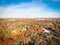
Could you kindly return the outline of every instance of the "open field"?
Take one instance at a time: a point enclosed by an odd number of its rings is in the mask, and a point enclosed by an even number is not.
[[[4,19],[0,19],[0,44],[3,45],[60,45],[60,18],[32,18],[34,19],[30,18],[2,18]]]

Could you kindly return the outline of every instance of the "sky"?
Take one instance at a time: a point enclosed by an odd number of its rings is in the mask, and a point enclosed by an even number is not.
[[[0,18],[60,18],[60,0],[0,0]]]

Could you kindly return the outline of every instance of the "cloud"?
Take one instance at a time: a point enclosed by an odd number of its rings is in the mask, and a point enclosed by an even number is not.
[[[13,5],[2,7],[0,7],[0,13],[1,11],[0,16],[0,18],[60,18],[60,13],[53,10],[47,8],[47,5],[44,4],[38,5],[30,3],[21,3],[23,4]]]

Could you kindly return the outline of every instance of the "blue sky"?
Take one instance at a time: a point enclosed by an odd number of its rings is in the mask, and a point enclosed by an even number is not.
[[[60,0],[0,0],[0,18],[60,18]],[[11,17],[11,15],[12,15],[12,16]]]

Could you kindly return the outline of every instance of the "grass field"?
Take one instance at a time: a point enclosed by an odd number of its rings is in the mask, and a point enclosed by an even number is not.
[[[2,18],[4,19],[0,18],[0,45],[60,45],[60,18]]]

